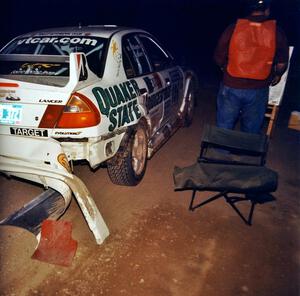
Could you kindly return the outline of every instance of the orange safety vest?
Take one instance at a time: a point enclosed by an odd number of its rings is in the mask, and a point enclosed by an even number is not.
[[[256,22],[252,22],[246,19],[239,19],[236,25],[230,41],[227,71],[231,76],[239,78],[245,78],[261,80],[267,79],[271,72],[276,46],[276,21],[272,20],[265,21],[261,23]]]

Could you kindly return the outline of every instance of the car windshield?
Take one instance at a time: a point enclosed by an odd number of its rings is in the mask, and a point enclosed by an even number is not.
[[[107,42],[107,39],[93,36],[39,36],[37,37],[30,37],[15,39],[0,51],[0,54],[13,54],[36,55],[55,55],[66,56],[73,52],[82,52],[86,54],[89,67],[97,76],[101,77],[103,72],[104,60],[104,54]],[[65,76],[69,75],[69,69],[67,64],[56,64],[45,68],[40,66],[40,64],[35,64],[19,62],[14,65],[11,64],[6,66],[2,65],[2,74],[19,75],[37,75],[60,76]]]

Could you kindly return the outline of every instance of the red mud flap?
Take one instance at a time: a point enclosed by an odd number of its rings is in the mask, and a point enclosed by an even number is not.
[[[41,238],[38,247],[32,256],[33,259],[35,259],[53,264],[65,266],[70,266],[75,255],[77,248],[77,241],[73,240],[71,236],[72,232],[72,226],[71,222],[66,221],[44,220],[42,224],[41,231]]]

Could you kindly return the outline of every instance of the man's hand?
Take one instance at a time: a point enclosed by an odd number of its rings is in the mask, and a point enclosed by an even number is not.
[[[275,86],[276,85],[280,82],[281,78],[282,77],[277,75],[275,76],[274,77],[271,83],[271,86]]]

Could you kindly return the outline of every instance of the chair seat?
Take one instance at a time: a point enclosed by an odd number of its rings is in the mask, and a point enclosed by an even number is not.
[[[175,188],[175,190],[187,190],[214,191],[238,193],[242,193],[246,194],[257,193],[272,192],[276,191],[278,175],[272,170],[265,167],[255,166],[227,165],[229,164],[201,163],[198,162],[190,166],[183,168],[175,167],[173,173]]]

